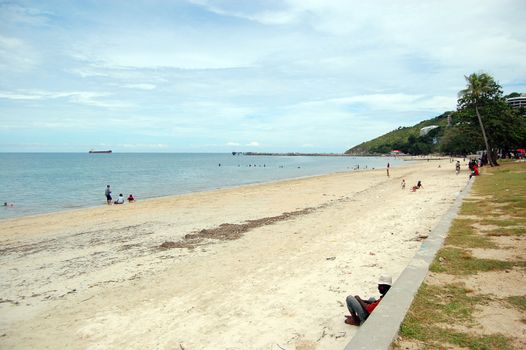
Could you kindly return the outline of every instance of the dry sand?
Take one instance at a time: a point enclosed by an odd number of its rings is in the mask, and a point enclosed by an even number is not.
[[[142,201],[136,203],[0,221],[0,315],[0,348],[103,349],[342,349],[358,328],[344,324],[345,298],[348,294],[377,295],[376,282],[381,273],[390,273],[396,279],[422,244],[417,236],[427,234],[438,222],[467,182],[467,171],[455,176],[454,164],[445,159],[391,169],[391,177],[387,178],[385,170],[343,173]],[[421,179],[425,188],[413,193],[408,188]],[[399,188],[402,177],[408,183],[406,190]]]

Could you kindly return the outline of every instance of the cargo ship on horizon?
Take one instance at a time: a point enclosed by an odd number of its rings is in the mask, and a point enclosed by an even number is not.
[[[112,150],[104,150],[100,151],[94,150],[90,150],[89,153],[92,154],[92,153],[99,154],[107,154],[112,153]]]

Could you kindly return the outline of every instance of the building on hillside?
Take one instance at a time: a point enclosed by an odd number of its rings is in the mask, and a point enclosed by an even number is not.
[[[440,127],[437,125],[431,125],[426,127],[421,128],[419,134],[420,136],[424,136],[428,134],[430,131]]]
[[[523,107],[526,108],[526,93],[521,93],[520,96],[517,97],[507,98],[506,101],[510,107],[515,108],[519,108]]]

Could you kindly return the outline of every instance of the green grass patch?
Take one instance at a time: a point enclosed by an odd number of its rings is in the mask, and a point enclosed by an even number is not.
[[[479,224],[484,225],[494,225],[502,227],[515,226],[523,224],[526,224],[526,220],[522,219],[501,219],[485,218],[480,221],[479,220]]]
[[[515,266],[523,266],[524,262],[505,261],[489,259],[479,259],[474,257],[467,251],[462,249],[451,247],[445,247],[440,250],[434,260],[430,267],[430,271],[455,275],[459,275],[476,274],[477,272],[481,272],[510,269]],[[439,260],[440,257],[444,259],[441,263]]]
[[[451,245],[461,247],[493,248],[496,247],[495,243],[488,237],[476,234],[474,229],[472,226],[475,222],[474,220],[462,219],[455,219],[453,222],[448,235],[445,240],[445,245]]]
[[[469,291],[464,286],[456,284],[448,284],[441,286],[432,286],[424,283],[420,288],[410,310],[401,326],[400,336],[425,342],[425,349],[443,349],[445,344],[452,344],[473,349],[510,349],[509,339],[501,335],[494,335],[484,336],[468,334],[441,327],[440,324],[461,324],[473,327],[473,314],[476,305],[481,303],[486,299],[482,296],[468,296]]]
[[[506,301],[523,312],[526,311],[526,296],[513,296],[506,298]]]
[[[508,227],[504,229],[502,229],[502,228],[494,230],[486,231],[485,234],[487,236],[497,236],[495,237],[502,236],[521,236],[526,234],[526,227]]]
[[[426,327],[421,321],[430,319],[432,323],[449,323],[453,320],[463,323],[471,323],[473,310],[476,304],[484,300],[482,296],[467,296],[471,291],[459,284],[448,284],[439,286],[423,283],[419,289],[412,308],[406,317],[406,321],[410,323],[416,323],[410,328],[416,331],[411,334],[414,339],[424,340],[419,335],[419,327]]]
[[[462,205],[459,213],[462,215],[475,215],[479,216],[490,212],[494,209],[493,208],[490,203],[486,202],[476,201],[472,202],[464,201]]]
[[[431,349],[437,349],[441,350],[449,348],[451,347],[446,345],[455,345],[474,350],[493,350],[497,349],[502,350],[509,350],[514,349],[510,339],[502,334],[480,335],[468,334],[448,329],[438,328],[436,325],[437,329],[432,335],[426,333],[427,337],[422,342],[424,341],[422,349],[426,350]],[[400,333],[403,337],[405,334],[405,329],[402,329]],[[417,339],[407,335],[404,337],[408,338]]]
[[[439,251],[430,267],[430,271],[455,275],[471,275],[479,272],[496,271],[526,267],[526,261],[504,261],[489,259],[479,259],[472,256],[466,248],[498,248],[489,236],[523,236],[526,232],[526,164],[504,162],[498,167],[483,167],[483,175],[492,175],[478,177],[472,188],[472,193],[480,198],[465,199],[459,214],[478,216],[477,220],[463,219],[455,219],[445,242],[446,246]],[[500,334],[478,335],[468,329],[476,325],[473,315],[476,305],[483,306],[489,298],[472,293],[463,286],[447,284],[435,286],[430,286],[424,283],[419,290],[401,327],[400,334],[404,337],[421,341],[424,349],[441,349],[454,345],[471,349],[512,349],[512,340]],[[526,308],[526,296],[514,296],[502,300],[524,312]],[[482,225],[494,225],[498,227],[480,235],[475,232],[474,223]],[[466,331],[454,330],[454,325],[469,327]],[[500,219],[499,213],[508,216],[504,219]]]
[[[475,350],[496,350],[494,349],[504,350],[513,349],[510,339],[505,336],[500,334],[484,335],[476,335],[457,332],[450,330],[444,330],[442,336],[442,341],[448,343]],[[440,345],[439,349],[443,349],[444,347]]]

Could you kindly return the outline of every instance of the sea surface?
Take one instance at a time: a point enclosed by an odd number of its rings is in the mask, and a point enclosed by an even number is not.
[[[107,184],[111,185],[113,199],[121,192],[126,198],[131,192],[137,200],[179,194],[210,190],[241,185],[339,172],[352,171],[359,165],[360,169],[385,168],[388,162],[393,166],[403,164],[402,160],[389,157],[327,157],[305,156],[253,156],[225,154],[145,153],[124,153],[102,154],[74,153],[0,153],[0,202],[14,203],[13,207],[0,207],[0,219],[96,206],[106,204],[104,191]]]

